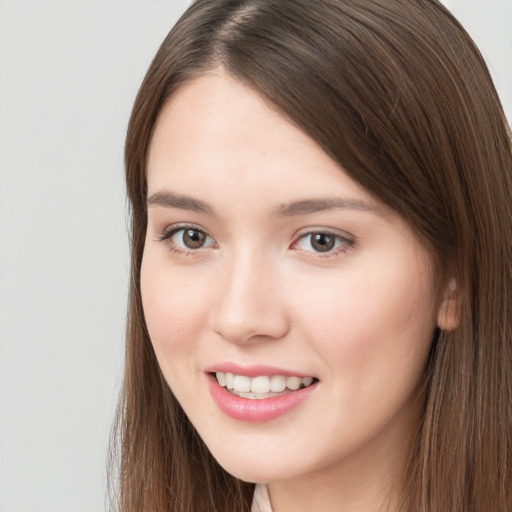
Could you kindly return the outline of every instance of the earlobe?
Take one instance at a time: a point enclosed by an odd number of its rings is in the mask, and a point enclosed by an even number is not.
[[[446,332],[454,331],[459,325],[460,318],[459,317],[459,291],[456,279],[453,277],[449,279],[443,295],[443,299],[438,312],[437,323],[439,328]]]

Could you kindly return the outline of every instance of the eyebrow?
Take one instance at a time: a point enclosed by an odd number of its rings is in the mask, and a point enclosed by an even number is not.
[[[295,201],[290,203],[283,204],[278,207],[276,212],[279,217],[287,217],[310,214],[323,211],[342,209],[349,209],[361,211],[378,212],[379,208],[362,200],[336,197],[330,198],[315,198]],[[212,215],[216,215],[214,211],[207,203],[189,196],[177,194],[166,191],[159,191],[149,196],[147,200],[147,208],[152,207],[159,206],[167,208],[174,208]]]
[[[278,210],[278,215],[283,217],[308,214],[323,211],[342,209],[349,209],[363,211],[375,212],[379,210],[379,208],[361,200],[335,197],[331,198],[317,198],[297,201],[287,204],[281,205]]]
[[[212,215],[214,213],[211,207],[204,202],[190,197],[165,191],[160,191],[149,196],[147,200],[147,207],[159,206],[169,208],[175,208],[192,211],[199,213],[204,213]]]

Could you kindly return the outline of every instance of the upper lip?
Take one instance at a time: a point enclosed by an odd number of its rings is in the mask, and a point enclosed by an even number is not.
[[[267,365],[248,365],[248,366],[236,364],[231,362],[222,362],[222,363],[210,365],[204,369],[205,373],[228,372],[237,375],[243,375],[248,377],[269,376],[280,375],[282,376],[313,377],[313,375],[293,370],[285,369]]]

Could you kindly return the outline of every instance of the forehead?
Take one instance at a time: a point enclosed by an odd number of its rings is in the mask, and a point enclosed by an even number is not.
[[[203,167],[207,169],[216,164],[219,158],[224,157],[224,166],[244,161],[249,162],[252,156],[257,156],[262,166],[298,150],[305,156],[309,152],[308,147],[317,145],[307,135],[287,121],[258,94],[240,82],[219,71],[203,75],[181,87],[170,99],[160,113],[150,147],[148,166],[150,171],[163,164],[162,159],[195,161],[197,165],[202,160]]]
[[[148,177],[149,195],[168,188],[177,193],[193,193],[213,201],[224,198],[233,201],[232,193],[260,195],[269,201],[274,197],[284,202],[314,196],[332,196],[334,192],[377,202],[344,172],[342,168],[310,137],[290,122],[253,90],[222,72],[204,74],[179,89],[163,108],[158,118],[150,148],[148,162]]]

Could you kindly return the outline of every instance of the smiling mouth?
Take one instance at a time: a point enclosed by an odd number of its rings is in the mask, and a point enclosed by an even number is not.
[[[281,375],[249,377],[244,375],[239,375],[228,372],[215,372],[215,376],[219,385],[225,388],[232,394],[243,398],[254,399],[264,399],[287,394],[308,387],[318,381],[313,377],[283,376]]]

